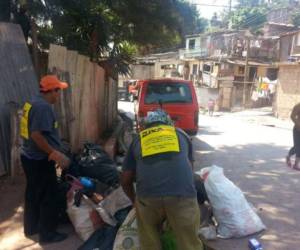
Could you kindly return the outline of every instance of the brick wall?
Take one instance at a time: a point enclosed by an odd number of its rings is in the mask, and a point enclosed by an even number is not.
[[[281,118],[289,118],[291,111],[295,104],[300,103],[300,65],[286,65],[284,66],[280,66],[279,71],[279,78],[276,95],[276,100],[274,103],[274,107],[275,115]]]

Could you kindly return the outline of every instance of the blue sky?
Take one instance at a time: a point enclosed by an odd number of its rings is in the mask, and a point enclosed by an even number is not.
[[[213,15],[214,11],[215,12],[219,13],[223,11],[225,7],[209,6],[202,6],[205,5],[213,5],[224,6],[228,6],[229,4],[229,0],[187,0],[192,3],[200,4],[202,5],[197,5],[197,7],[202,17],[204,17],[210,19]],[[232,0],[232,4],[234,5],[237,1],[238,0]]]

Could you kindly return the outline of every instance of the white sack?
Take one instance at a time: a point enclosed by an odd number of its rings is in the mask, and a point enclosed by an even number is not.
[[[74,198],[71,199],[67,204],[67,211],[69,218],[71,221],[73,225],[75,230],[80,238],[84,241],[86,241],[92,234],[95,230],[93,223],[90,216],[94,209],[90,204],[88,199],[84,194],[81,200],[80,206],[78,207],[74,205]]]
[[[121,227],[120,227],[116,237],[114,245],[113,250],[125,250],[123,249],[130,250],[141,250],[139,242],[138,232],[137,225],[136,216],[136,212],[133,208],[127,216]]]
[[[264,230],[265,226],[247,201],[241,190],[232,182],[224,176],[223,169],[217,166],[211,166],[213,167],[204,168],[199,172],[201,177],[205,177],[204,185],[212,207],[214,216],[218,222],[218,226],[217,230],[218,236],[223,238],[240,237],[246,236]]]
[[[107,197],[98,204],[96,208],[97,212],[102,216],[103,221],[112,226],[116,226],[117,222],[114,217],[115,213],[120,210],[128,207],[132,205],[132,203],[128,197],[123,190],[124,189],[120,186],[109,194]]]

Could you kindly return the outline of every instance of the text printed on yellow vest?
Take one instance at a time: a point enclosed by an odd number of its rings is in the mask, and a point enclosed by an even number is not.
[[[163,125],[159,125],[161,126],[157,126],[143,130],[140,134],[142,154],[142,157],[149,156],[156,154],[170,152],[178,152],[180,151],[179,146],[178,136],[177,136],[175,128],[171,126]]]

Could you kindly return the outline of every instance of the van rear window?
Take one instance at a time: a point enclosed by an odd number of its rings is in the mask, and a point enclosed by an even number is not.
[[[158,103],[161,101],[163,103],[192,103],[192,96],[190,88],[188,84],[182,83],[170,83],[166,82],[158,83],[152,83],[150,82],[147,87],[145,97],[145,104],[151,104]]]

